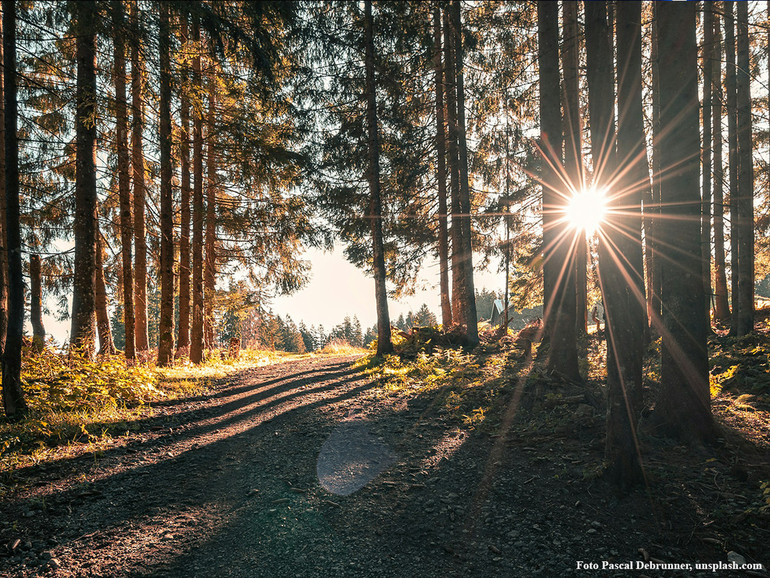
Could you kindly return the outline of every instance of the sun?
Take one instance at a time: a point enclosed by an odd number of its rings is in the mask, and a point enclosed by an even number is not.
[[[578,230],[585,231],[587,235],[591,235],[602,225],[607,213],[607,196],[605,190],[591,187],[579,191],[578,190],[570,200],[566,208],[566,218],[570,226]]]

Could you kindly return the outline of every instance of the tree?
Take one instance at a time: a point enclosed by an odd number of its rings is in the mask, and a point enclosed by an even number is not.
[[[217,76],[213,63],[208,75],[209,91],[207,130],[207,173],[206,196],[205,249],[204,278],[204,297],[210,304],[215,294],[216,278],[216,207],[217,185],[216,131],[217,111]],[[204,342],[209,347],[213,347],[214,340],[213,323],[213,311],[211,306],[204,309]]]
[[[463,281],[461,287],[464,294],[462,304],[464,311],[462,318],[466,326],[466,337],[470,345],[475,345],[479,342],[477,322],[477,313],[475,307],[475,294],[473,274],[473,260],[471,234],[471,201],[468,172],[468,155],[466,123],[463,57],[463,41],[460,0],[453,0],[450,7],[453,37],[453,52],[456,70],[455,79],[457,114],[458,160],[459,172],[459,207],[461,212],[460,223],[462,230],[460,251]]]
[[[440,274],[440,293],[442,312],[442,323],[444,328],[449,328],[453,322],[449,283],[449,260],[446,173],[446,131],[444,113],[444,68],[442,64],[442,38],[441,15],[440,7],[437,3],[433,9],[435,53],[434,58],[436,105],[436,139],[438,211],[438,247]]]
[[[738,214],[739,190],[739,160],[737,124],[737,86],[734,2],[723,2],[725,35],[724,49],[725,53],[725,77],[726,109],[728,121],[728,163],[729,185],[729,201],[731,228],[730,246],[732,311],[731,324],[731,333],[736,333],[740,306],[738,301],[739,289],[738,285],[739,255],[739,242],[740,234],[737,225],[739,218]]]
[[[649,194],[649,180],[643,122],[641,60],[641,2],[629,1],[616,6],[618,70],[618,100],[620,104],[617,131],[617,164],[624,169],[612,182],[608,213],[600,241],[600,272],[608,335],[607,374],[607,433],[605,451],[609,477],[621,486],[629,486],[641,482],[643,478],[635,436],[637,417],[642,405],[642,369],[646,320],[641,232],[641,198]],[[611,52],[605,52],[600,56],[610,59],[603,69],[611,71]],[[611,49],[610,42],[602,41],[602,49]],[[599,131],[607,125],[599,124]],[[607,96],[612,95],[610,86]]]
[[[580,106],[579,75],[579,61],[578,2],[563,2],[563,40],[562,44],[564,151],[566,175],[574,193],[582,190],[586,186],[582,152],[582,124]],[[580,234],[575,240],[576,329],[584,334],[587,332],[588,313],[586,288],[587,242]]]
[[[171,364],[173,360],[174,334],[174,257],[172,175],[171,147],[172,143],[171,120],[171,90],[170,31],[168,5],[165,1],[159,3],[160,17],[159,46],[160,74],[159,80],[160,90],[160,177],[160,238],[160,274],[161,294],[158,351],[157,363],[160,367]]]
[[[29,268],[30,276],[30,319],[33,330],[33,345],[36,350],[40,351],[44,348],[46,334],[42,319],[42,294],[41,271],[41,260],[40,255],[31,255]]]
[[[715,321],[721,324],[729,323],[730,313],[725,266],[724,221],[724,199],[723,192],[724,174],[722,158],[723,143],[722,120],[723,111],[722,102],[724,97],[722,89],[721,42],[720,17],[719,12],[714,3],[712,6],[713,41],[710,52],[710,58],[712,89],[713,180],[714,279],[714,313]]]
[[[102,355],[111,355],[117,353],[114,345],[108,310],[108,304],[107,291],[104,272],[103,249],[103,242],[97,219],[95,230],[95,245],[94,284],[94,296],[96,323],[99,342],[99,353]]]
[[[372,0],[365,0],[364,32],[365,36],[365,64],[367,108],[368,162],[367,174],[370,196],[369,217],[371,221],[371,229],[373,252],[373,270],[375,282],[375,292],[378,326],[378,336],[377,355],[389,354],[393,349],[391,340],[390,323],[388,310],[382,224],[382,212],[380,192],[379,140],[377,122],[377,112],[374,58]]]
[[[195,106],[193,116],[193,189],[192,212],[192,232],[193,236],[191,248],[192,258],[192,316],[190,346],[190,360],[198,365],[203,360],[204,332],[203,254],[203,218],[204,214],[202,158],[203,154],[202,115],[200,107]],[[201,38],[198,17],[194,16],[192,26],[192,40],[194,44],[192,86],[195,94],[201,94],[201,65],[200,44]]]
[[[738,197],[734,200],[735,212],[732,216],[732,236],[737,238],[736,248],[737,258],[733,267],[733,277],[738,279],[733,296],[733,322],[730,333],[741,336],[752,332],[754,327],[754,220],[753,216],[754,178],[752,139],[752,107],[750,87],[751,81],[749,55],[748,6],[747,2],[738,2],[736,4],[737,16],[736,121],[737,142],[738,148]]]
[[[177,348],[177,355],[186,351],[189,355],[190,337],[191,274],[190,261],[190,228],[191,214],[190,199],[191,195],[190,178],[190,105],[188,93],[188,65],[185,59],[180,68],[182,86],[180,92],[180,168],[181,172],[180,195],[180,227],[179,250],[179,318]],[[186,15],[181,15],[181,42],[184,51],[188,48],[188,21]]]
[[[131,159],[133,180],[133,218],[135,258],[134,269],[135,333],[136,351],[143,352],[149,349],[147,321],[147,251],[145,214],[146,194],[145,171],[143,149],[144,111],[144,69],[141,54],[138,0],[133,0],[130,11],[131,45],[132,147]]]
[[[4,176],[0,181],[0,360],[2,357],[6,340],[8,320],[8,259],[6,227],[6,180]],[[4,111],[5,103],[3,74],[0,74],[0,142],[5,148],[5,115]],[[0,174],[5,175],[5,149],[0,156]],[[3,58],[2,42],[0,42],[0,62]],[[0,18],[0,36],[2,36],[2,18]]]
[[[4,410],[8,419],[19,419],[28,411],[21,386],[21,355],[24,314],[24,294],[21,259],[21,247],[19,195],[18,148],[17,132],[16,35],[16,3],[12,0],[2,0],[3,61],[4,108],[5,206],[5,230],[8,254],[8,317],[7,334],[2,357],[2,389]]]
[[[96,151],[96,19],[97,11],[96,2],[91,1],[72,3],[76,39],[77,79],[76,102],[76,177],[75,194],[76,212],[74,222],[75,248],[70,343],[71,350],[78,351],[90,356],[94,351],[95,327],[95,276],[97,229],[97,203],[95,161]]]
[[[128,144],[128,118],[126,96],[126,79],[123,0],[112,0],[114,67],[117,167],[120,225],[122,281],[125,342],[124,347],[126,359],[132,361],[135,357],[134,304],[132,250],[133,217],[131,207],[130,176],[130,158]]]
[[[556,3],[540,2],[538,6],[538,52],[540,99],[540,150],[543,157],[542,170],[543,196],[543,240],[544,262],[543,269],[545,294],[545,330],[549,340],[548,369],[559,373],[569,380],[580,381],[577,359],[575,305],[576,298],[574,252],[575,243],[571,237],[558,229],[556,214],[565,208],[567,195],[561,191],[563,184],[559,172],[562,155],[562,131],[559,70],[558,31],[558,7]]]
[[[701,220],[701,248],[702,270],[705,297],[706,301],[707,327],[710,327],[711,320],[710,313],[711,289],[711,219],[712,185],[714,174],[712,170],[712,89],[713,85],[711,61],[714,42],[713,35],[713,6],[704,3],[702,60],[703,64],[702,134],[701,158],[702,166],[702,197]]]
[[[701,268],[700,243],[699,144],[698,91],[697,81],[696,6],[692,3],[665,3],[658,7],[660,74],[661,125],[666,131],[660,143],[661,153],[666,161],[666,177],[662,179],[662,205],[665,209],[659,232],[662,246],[673,248],[671,258],[662,262],[663,332],[661,368],[661,392],[656,404],[656,418],[664,429],[673,435],[700,441],[712,435],[706,339],[706,319]]]

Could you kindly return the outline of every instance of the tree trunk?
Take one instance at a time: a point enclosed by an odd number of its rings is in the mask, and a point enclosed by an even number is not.
[[[734,295],[733,316],[735,323],[735,333],[740,336],[753,332],[754,320],[754,257],[753,178],[752,105],[750,90],[751,79],[750,74],[748,19],[748,5],[745,1],[736,3],[737,17],[736,120],[738,152],[738,197],[735,204],[737,211],[733,218],[733,235],[737,237],[737,268],[733,274],[738,276],[737,291]]]
[[[724,225],[724,200],[723,196],[724,180],[724,174],[722,160],[723,141],[722,124],[722,102],[723,96],[721,78],[722,74],[721,57],[721,36],[719,14],[718,10],[712,10],[713,16],[713,33],[714,45],[711,64],[712,68],[712,97],[713,167],[714,183],[713,187],[714,273],[714,317],[716,322],[722,325],[727,325],[730,321],[730,311],[725,266]]]
[[[162,367],[173,363],[174,339],[174,255],[173,222],[172,169],[171,149],[172,145],[171,116],[171,86],[170,33],[168,3],[164,1],[159,4],[160,17],[159,40],[159,53],[160,67],[159,71],[160,99],[159,105],[160,125],[159,129],[160,149],[160,286],[161,292],[157,365]]]
[[[190,105],[188,95],[188,69],[185,62],[181,69],[180,111],[181,128],[180,133],[181,180],[180,193],[180,214],[179,267],[179,322],[177,348],[177,356],[189,354],[190,336],[190,312],[191,298],[190,277],[191,273],[190,262],[190,198],[191,194],[190,183],[190,148],[189,143],[190,131]],[[188,43],[188,30],[187,17],[183,15],[181,19],[181,42],[185,48]]]
[[[626,487],[640,483],[644,479],[636,440],[636,425],[642,405],[642,374],[645,330],[646,326],[642,239],[641,199],[649,193],[649,177],[644,132],[641,63],[641,1],[628,1],[616,5],[619,116],[617,131],[617,163],[625,168],[622,178],[613,183],[616,190],[609,199],[609,211],[603,231],[600,269],[602,274],[608,344],[607,376],[607,432],[605,452],[609,478],[619,485]]]
[[[579,66],[578,2],[563,2],[563,33],[564,37],[562,47],[564,127],[564,150],[566,174],[573,190],[572,194],[585,189],[585,178],[582,153],[582,126],[580,109]],[[587,287],[586,283],[587,247],[586,237],[582,233],[575,238],[575,252],[576,322],[576,330],[583,334],[587,333]]]
[[[24,290],[21,260],[21,243],[20,224],[17,124],[16,53],[16,9],[14,0],[2,0],[3,52],[5,157],[5,197],[6,201],[5,226],[7,240],[9,276],[7,336],[2,358],[2,385],[3,403],[6,417],[10,420],[20,419],[27,411],[20,380],[22,337],[24,318]]]
[[[42,319],[42,294],[41,271],[41,260],[40,256],[35,254],[30,256],[30,290],[31,294],[30,305],[30,318],[33,331],[33,347],[38,351],[43,351],[45,344],[46,334]]]
[[[131,362],[135,357],[135,328],[132,251],[133,220],[131,206],[130,175],[130,157],[128,145],[128,123],[126,93],[126,78],[123,0],[112,0],[114,56],[114,70],[116,126],[117,172],[118,181],[121,251],[123,306],[123,315],[125,335],[125,358]]]
[[[456,73],[455,77],[457,96],[457,128],[458,146],[460,218],[462,247],[461,256],[462,273],[463,306],[464,310],[463,317],[466,327],[466,337],[470,345],[475,345],[479,343],[474,281],[472,242],[472,229],[471,216],[472,208],[469,183],[467,142],[466,135],[465,95],[464,90],[463,43],[461,13],[461,0],[453,0],[451,6],[452,19],[453,23],[452,30],[454,38],[454,49]]]
[[[538,48],[540,103],[540,152],[543,157],[541,178],[543,185],[543,240],[544,262],[543,269],[544,285],[549,287],[544,304],[545,330],[550,343],[547,365],[549,371],[554,371],[573,381],[580,381],[577,359],[575,305],[576,300],[574,249],[573,239],[560,231],[556,214],[565,207],[566,195],[561,192],[562,184],[559,174],[562,155],[562,129],[559,70],[558,3],[540,2],[538,6]]]
[[[193,363],[200,364],[203,360],[203,309],[204,305],[203,282],[203,221],[204,213],[202,157],[203,153],[202,120],[200,110],[196,107],[193,114],[193,191],[192,224],[193,236],[191,249],[192,255],[192,317],[190,347],[190,359]],[[200,95],[201,87],[200,32],[198,19],[194,17],[192,25],[192,39],[194,43],[193,72],[193,92]]]
[[[135,346],[137,352],[147,351],[149,347],[147,320],[147,255],[145,213],[146,192],[145,184],[143,148],[143,67],[140,55],[140,41],[137,0],[131,3],[130,17],[132,34],[131,49],[131,80],[132,102],[132,167],[133,173],[135,266],[134,272]]]
[[[8,260],[6,226],[6,203],[5,180],[3,176],[0,180],[0,361],[4,350],[7,332],[8,316]],[[5,104],[3,75],[0,73],[0,143],[5,143]],[[5,175],[5,152],[0,157],[0,175]],[[0,43],[0,62],[3,61],[2,41]],[[2,35],[2,21],[0,17],[0,38]]]
[[[465,292],[462,286],[464,279],[462,272],[462,248],[463,244],[461,223],[460,182],[458,153],[456,83],[455,75],[456,71],[454,48],[454,38],[451,32],[451,17],[449,8],[444,6],[443,20],[444,24],[444,71],[445,77],[444,90],[446,98],[447,144],[447,153],[450,182],[451,237],[452,307],[452,319],[455,324],[463,325],[467,323],[464,317],[465,309],[464,304]]]
[[[367,109],[366,113],[368,140],[368,178],[370,197],[369,213],[373,243],[373,261],[378,328],[377,356],[389,353],[393,350],[387,300],[382,221],[382,211],[380,193],[379,143],[377,118],[373,31],[372,0],[365,0],[364,32],[365,36],[365,70]]]
[[[437,131],[436,141],[437,157],[438,209],[438,245],[440,276],[440,291],[442,314],[442,325],[445,330],[452,326],[453,321],[450,297],[449,276],[448,220],[447,209],[446,170],[446,134],[444,114],[444,72],[442,62],[442,40],[440,7],[437,3],[433,8],[435,49],[434,62],[436,93],[436,109]]]
[[[700,145],[699,132],[696,27],[696,3],[663,3],[658,7],[660,72],[661,125],[667,129],[660,143],[662,157],[667,160],[664,169],[676,167],[676,171],[669,170],[662,182],[662,204],[664,208],[660,228],[661,245],[677,249],[662,264],[663,317],[664,327],[661,366],[661,391],[656,404],[656,418],[664,431],[679,437],[692,440],[704,440],[714,433],[710,410],[705,303],[701,271],[699,165],[697,153]]]
[[[704,2],[702,61],[703,67],[702,133],[702,145],[701,149],[702,169],[701,247],[702,271],[705,298],[707,328],[711,328],[711,318],[710,314],[711,302],[711,212],[713,175],[712,168],[712,72],[711,63],[713,47],[713,5]]]
[[[726,103],[728,122],[728,162],[729,184],[729,200],[731,229],[730,250],[732,315],[730,335],[735,335],[737,331],[737,320],[740,313],[740,304],[737,297],[739,292],[738,287],[739,254],[738,245],[739,234],[737,224],[739,218],[737,205],[739,196],[738,187],[738,177],[739,171],[737,126],[736,73],[736,48],[735,33],[734,2],[726,1],[722,3],[724,10],[725,46],[725,81]]]
[[[647,308],[649,326],[652,334],[660,335],[662,328],[661,276],[662,257],[660,253],[660,243],[658,237],[658,232],[661,221],[661,176],[662,160],[659,146],[662,134],[662,129],[660,120],[661,106],[659,95],[659,86],[660,62],[657,39],[658,35],[658,28],[657,15],[658,3],[653,1],[652,40],[651,52],[652,104],[652,188],[650,197],[649,210],[645,210],[645,214],[648,219],[649,227],[645,232],[646,263],[649,272],[647,292]]]
[[[77,83],[76,92],[76,170],[74,235],[75,241],[71,335],[70,351],[78,351],[90,357],[94,352],[95,326],[95,267],[96,259],[97,203],[95,161],[96,151],[96,41],[95,20],[97,9],[95,1],[73,3],[76,34]]]
[[[208,302],[204,309],[204,341],[207,348],[215,348],[213,310],[215,294],[216,262],[216,207],[217,173],[216,141],[215,137],[216,107],[216,72],[212,69],[209,76],[209,103],[207,127],[207,180],[206,203],[205,253],[204,276],[204,299]]]
[[[101,234],[97,223],[95,231],[95,257],[94,280],[94,295],[97,329],[99,340],[99,355],[114,355],[116,351],[111,330],[108,309],[108,304],[103,265],[103,251]]]

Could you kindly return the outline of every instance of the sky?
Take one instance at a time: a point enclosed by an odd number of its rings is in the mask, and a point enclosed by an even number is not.
[[[376,318],[374,280],[346,260],[341,245],[336,245],[333,251],[327,252],[317,249],[310,249],[304,256],[312,265],[311,279],[305,288],[293,294],[275,298],[271,305],[273,312],[282,316],[289,314],[296,323],[304,321],[307,326],[322,324],[327,332],[336,325],[342,323],[346,315],[357,316],[364,329],[376,325]],[[415,285],[414,295],[398,299],[388,298],[390,318],[393,322],[402,314],[406,317],[409,311],[416,312],[424,302],[440,321],[439,270],[437,261],[428,261],[424,265]],[[51,315],[44,314],[44,324],[47,332],[60,344],[69,339],[70,320],[59,322]],[[477,270],[474,277],[476,289],[503,290],[502,275],[485,270]],[[31,335],[31,327],[27,316],[26,330]],[[53,301],[48,302],[49,309],[54,309]]]

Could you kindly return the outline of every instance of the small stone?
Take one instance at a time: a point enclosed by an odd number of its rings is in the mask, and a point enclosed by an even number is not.
[[[600,522],[596,521],[592,521],[591,524],[592,527],[597,529],[601,529],[602,528],[602,524]]]
[[[41,553],[41,558],[43,558],[45,560],[49,560],[53,559],[53,555],[52,552],[48,551],[45,551]]]
[[[160,538],[164,541],[169,541],[174,539],[174,535],[170,532],[165,534]]]
[[[741,555],[734,551],[727,552],[727,558],[728,562],[733,562],[739,565],[742,565],[746,563],[745,558]]]
[[[25,518],[29,518],[34,517],[37,513],[37,511],[33,510],[28,510],[24,512],[23,515]]]
[[[597,532],[598,531],[594,528],[590,528],[587,532],[587,534],[596,534]]]
[[[52,558],[48,563],[49,566],[54,569],[57,569],[61,567],[61,564],[58,559],[54,558]]]

